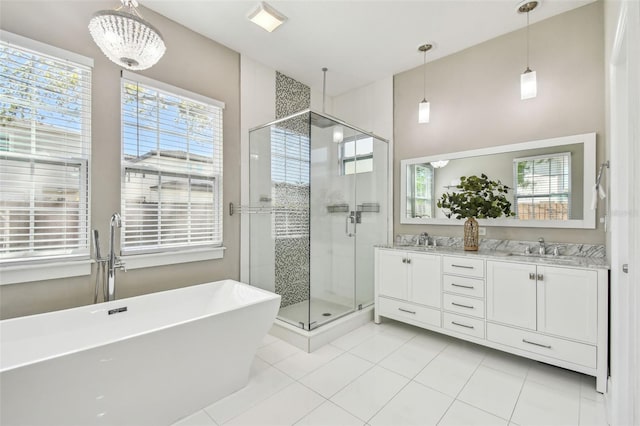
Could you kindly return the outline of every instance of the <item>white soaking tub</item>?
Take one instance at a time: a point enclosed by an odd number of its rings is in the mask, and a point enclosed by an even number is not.
[[[210,283],[60,311],[0,321],[0,422],[3,426],[22,425],[168,425],[245,386],[257,347],[273,323],[280,303],[280,296],[231,280]]]

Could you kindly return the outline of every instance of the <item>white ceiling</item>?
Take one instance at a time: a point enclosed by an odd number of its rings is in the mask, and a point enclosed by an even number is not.
[[[434,47],[427,55],[427,62],[446,56],[482,42],[526,26],[526,16],[516,12],[517,0],[415,0],[411,1],[357,0],[272,0],[267,2],[288,18],[286,23],[270,34],[248,20],[247,16],[259,1],[231,0],[142,0],[143,5],[203,35],[306,84],[319,92],[322,88],[322,67],[327,67],[327,95],[334,96],[422,64],[423,56],[417,49],[420,44],[431,43]],[[530,13],[530,19],[533,23],[589,3],[595,0],[543,0],[538,8]]]

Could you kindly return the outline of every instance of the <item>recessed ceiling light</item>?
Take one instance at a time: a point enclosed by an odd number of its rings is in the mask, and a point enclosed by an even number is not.
[[[249,14],[248,18],[253,22],[269,32],[272,32],[286,21],[287,17],[283,15],[264,2],[260,2],[256,8]]]

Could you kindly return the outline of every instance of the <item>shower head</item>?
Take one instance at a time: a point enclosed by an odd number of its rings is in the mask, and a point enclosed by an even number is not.
[[[323,116],[317,114],[311,113],[311,124],[322,129],[334,126],[338,124],[334,121],[330,119]]]

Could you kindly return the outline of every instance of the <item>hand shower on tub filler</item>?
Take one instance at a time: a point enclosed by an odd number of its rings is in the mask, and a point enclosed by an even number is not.
[[[93,232],[94,244],[94,250],[96,258],[97,269],[96,274],[96,280],[94,296],[94,303],[98,303],[98,295],[101,282],[102,284],[103,300],[108,301],[115,300],[116,288],[116,269],[120,269],[126,271],[125,265],[116,254],[115,245],[115,228],[121,228],[122,224],[121,215],[116,212],[111,216],[109,226],[109,249],[107,257],[100,257],[100,247],[98,231],[94,228]]]

